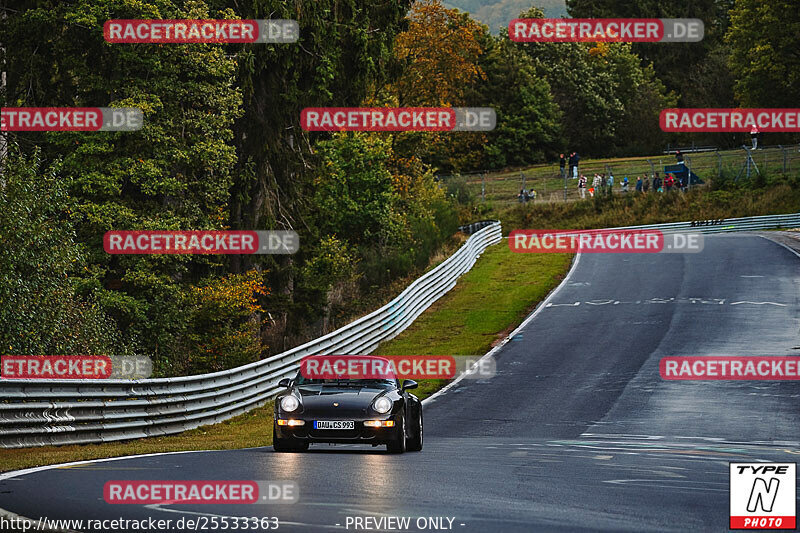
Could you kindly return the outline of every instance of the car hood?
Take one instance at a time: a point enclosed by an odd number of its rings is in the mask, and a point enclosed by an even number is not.
[[[364,414],[376,397],[385,391],[385,389],[370,387],[315,387],[297,387],[296,392],[302,397],[303,411],[307,414],[322,413],[334,415],[357,415]]]

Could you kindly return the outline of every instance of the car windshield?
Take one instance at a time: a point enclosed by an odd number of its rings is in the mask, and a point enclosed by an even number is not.
[[[336,379],[317,379],[305,378],[299,373],[295,381],[296,385],[305,386],[314,385],[344,387],[367,387],[373,388],[375,387],[382,388],[397,387],[397,381],[393,379],[348,379],[344,378]]]

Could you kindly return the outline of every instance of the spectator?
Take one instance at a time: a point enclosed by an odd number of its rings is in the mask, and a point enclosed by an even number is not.
[[[662,187],[662,181],[660,177],[658,172],[656,172],[653,181],[653,188],[654,192],[663,192]]]
[[[562,180],[566,178],[565,173],[566,160],[565,155],[561,152],[559,161],[560,173]]]
[[[635,189],[637,193],[642,193],[643,191],[643,181],[641,176],[638,176],[636,184]]]
[[[594,176],[592,184],[592,189],[596,189],[600,187],[601,183],[600,175],[596,173]]]
[[[681,150],[676,150],[676,154],[675,155],[677,163],[680,164],[684,165],[685,163],[683,154],[679,151]]]
[[[621,186],[622,188],[622,192],[626,193],[629,192],[628,189],[629,181],[627,176],[626,175],[623,179]]]
[[[649,176],[645,175],[644,177],[643,184],[643,193],[648,193],[650,189],[650,181]]]
[[[607,191],[610,196],[613,192],[613,185],[614,181],[613,174],[609,173],[609,177],[607,183]]]
[[[581,199],[585,199],[585,193],[586,189],[587,179],[584,175],[581,175],[579,180],[578,182],[578,186],[580,197]]]
[[[751,137],[752,147],[753,150],[757,149],[758,144],[758,140],[759,130],[755,123],[753,123],[750,132]]]
[[[524,200],[524,191],[522,188],[519,192],[518,197],[518,202],[522,203]]]
[[[605,173],[603,173],[599,176],[601,176],[600,183],[601,188],[604,189],[606,188],[607,184]]]
[[[569,161],[570,173],[572,179],[577,179],[578,175],[579,156],[576,152],[572,152],[569,157]]]
[[[667,173],[664,179],[664,186],[666,191],[671,191],[674,185],[674,179],[672,175],[673,174]]]
[[[595,187],[590,187],[592,188],[589,188],[590,197],[594,197],[595,191],[596,190]]]

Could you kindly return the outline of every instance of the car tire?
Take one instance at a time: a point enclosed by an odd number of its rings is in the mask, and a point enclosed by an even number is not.
[[[387,452],[394,454],[401,454],[405,452],[407,445],[405,431],[405,413],[401,411],[400,416],[401,425],[398,432],[398,436],[391,442],[387,443]]]
[[[422,409],[420,405],[419,411],[419,415],[413,426],[413,436],[408,440],[407,447],[407,451],[415,452],[423,450],[423,420]]]

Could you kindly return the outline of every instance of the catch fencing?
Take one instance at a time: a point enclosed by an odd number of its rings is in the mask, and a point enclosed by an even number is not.
[[[441,175],[437,178],[452,195],[461,196],[459,189],[466,190],[476,201],[490,203],[495,207],[518,203],[520,190],[535,191],[535,198],[529,200],[528,204],[574,201],[581,199],[577,188],[578,180],[568,176],[565,184],[558,163],[542,165],[536,165],[523,170],[505,171],[486,171],[449,175]],[[800,145],[787,146],[770,146],[752,150],[742,148],[734,150],[706,150],[683,153],[684,163],[689,170],[707,183],[712,179],[725,175],[737,180],[758,175],[774,175],[800,172]],[[657,171],[663,179],[665,167],[676,164],[676,156],[667,154],[658,157],[579,162],[578,173],[587,177],[587,189],[591,187],[596,173],[614,177],[613,194],[622,194],[621,182],[626,175],[629,181],[628,194],[634,194],[638,176],[646,176],[651,180]],[[587,200],[591,197],[588,191],[584,193]]]

